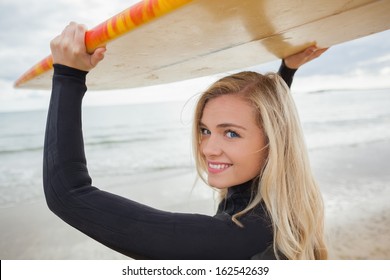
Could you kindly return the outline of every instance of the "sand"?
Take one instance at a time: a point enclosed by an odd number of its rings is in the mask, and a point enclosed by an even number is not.
[[[377,142],[368,144],[346,147],[319,149],[310,151],[312,165],[324,196],[326,211],[326,226],[331,259],[390,259],[390,161],[390,142]],[[0,259],[28,260],[33,259],[100,259],[105,260],[128,259],[127,257],[113,251],[84,235],[63,222],[48,210],[43,198],[37,202],[0,209],[1,230],[0,235]],[[211,214],[216,210],[212,191],[199,182],[193,187],[195,174],[184,170],[180,172],[166,171],[150,177],[146,182],[144,178],[128,183],[128,178],[115,178],[115,188],[104,187],[105,189],[155,207],[169,211]],[[93,182],[98,186],[108,186],[113,183],[98,179]]]
[[[312,165],[324,196],[326,215],[326,222],[331,258],[336,259],[390,259],[390,142],[378,142],[369,144],[320,150],[315,151],[311,153]]]

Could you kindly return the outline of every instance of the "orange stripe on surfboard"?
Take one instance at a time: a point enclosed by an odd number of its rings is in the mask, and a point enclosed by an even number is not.
[[[133,30],[142,25],[169,13],[182,6],[193,1],[191,0],[144,0],[132,6],[102,23],[90,30],[86,32],[85,41],[86,47],[88,52],[91,53],[97,48],[105,45],[109,42]],[[36,64],[20,77],[15,83],[15,87],[18,87],[30,80],[52,69],[53,61],[51,56],[48,56]]]

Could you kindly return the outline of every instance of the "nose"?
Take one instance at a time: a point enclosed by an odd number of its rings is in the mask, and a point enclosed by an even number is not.
[[[220,141],[219,141],[217,136],[211,135],[201,140],[201,150],[204,156],[210,158],[218,156],[222,154],[222,149]]]

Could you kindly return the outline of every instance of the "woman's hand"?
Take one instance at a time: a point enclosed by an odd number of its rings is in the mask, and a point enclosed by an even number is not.
[[[319,48],[315,46],[311,46],[298,53],[289,56],[285,58],[284,57],[284,62],[287,67],[291,69],[297,69],[304,64],[318,57],[324,53],[328,48]]]
[[[53,64],[60,64],[81,70],[88,71],[95,67],[104,57],[105,47],[98,48],[91,54],[87,53],[85,45],[85,40],[86,26],[72,22],[63,30],[63,32],[52,40],[50,44],[53,60]]]

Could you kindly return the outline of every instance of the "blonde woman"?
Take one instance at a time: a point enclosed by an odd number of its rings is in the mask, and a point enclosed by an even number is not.
[[[327,259],[327,251],[323,238],[323,208],[321,196],[310,169],[309,161],[298,116],[288,88],[277,74],[262,75],[254,72],[243,72],[220,79],[201,96],[197,106],[194,121],[194,145],[198,172],[200,176],[207,174],[207,182],[212,186],[221,190],[220,212],[228,213],[235,224],[245,229],[247,219],[263,219],[272,226],[269,231],[272,236],[272,245],[266,250],[251,258]],[[234,197],[245,201],[239,204]]]
[[[85,27],[72,22],[51,44],[54,66],[53,87],[47,122],[44,151],[44,191],[49,208],[66,222],[96,240],[117,251],[134,258],[161,259],[255,259],[259,258],[300,259],[326,259],[326,250],[323,240],[323,212],[321,198],[311,173],[297,114],[287,86],[277,74],[262,75],[250,72],[241,73],[224,78],[214,84],[201,96],[195,113],[194,136],[194,146],[198,171],[212,187],[221,190],[221,201],[215,216],[193,214],[173,213],[157,210],[128,199],[100,190],[92,185],[85,158],[81,122],[81,109],[82,99],[86,91],[85,81],[87,73],[104,57],[104,48],[100,48],[91,55],[87,54],[84,44]],[[279,71],[289,85],[297,67],[321,54],[324,50],[310,49],[286,59]]]

